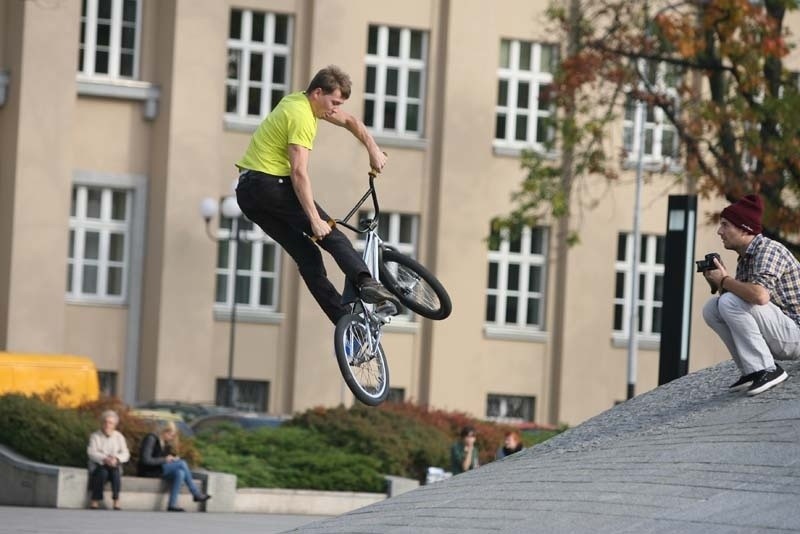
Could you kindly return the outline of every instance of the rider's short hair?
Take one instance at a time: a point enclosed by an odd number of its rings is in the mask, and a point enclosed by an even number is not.
[[[339,89],[344,99],[348,99],[351,92],[351,81],[350,76],[337,66],[330,65],[318,71],[309,84],[306,92],[310,93],[316,89],[321,88],[324,94],[329,94]]]

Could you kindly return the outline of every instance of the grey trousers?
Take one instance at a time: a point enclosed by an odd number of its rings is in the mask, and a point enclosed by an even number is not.
[[[761,370],[773,370],[775,366],[774,359],[795,359],[800,357],[800,327],[771,302],[765,305],[752,305],[730,292],[717,297],[712,297],[703,307],[703,316],[706,322],[720,337],[728,349],[743,376]]]

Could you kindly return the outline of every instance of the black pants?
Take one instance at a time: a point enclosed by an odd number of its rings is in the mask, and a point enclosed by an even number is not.
[[[315,243],[308,237],[311,233],[310,221],[303,210],[295,193],[289,177],[277,177],[255,171],[249,171],[240,178],[236,193],[239,206],[248,219],[254,222],[287,251],[297,264],[300,273],[311,293],[327,316],[334,324],[349,311],[342,303],[342,297],[329,280],[319,248],[326,250],[334,259],[349,281],[356,286],[363,275],[369,275],[369,271],[361,256],[342,232],[335,228],[324,238]],[[320,206],[316,204],[320,217],[326,220],[331,219]]]
[[[120,466],[115,466],[99,465],[91,472],[90,477],[91,500],[95,501],[99,501],[103,500],[103,489],[106,482],[110,480],[111,484],[113,500],[119,500],[121,485]]]

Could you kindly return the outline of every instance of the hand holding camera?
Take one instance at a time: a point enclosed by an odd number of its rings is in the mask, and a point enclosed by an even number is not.
[[[696,261],[697,272],[703,274],[710,287],[712,295],[719,290],[720,281],[726,276],[728,276],[725,270],[719,254],[713,252],[705,255],[704,259]]]

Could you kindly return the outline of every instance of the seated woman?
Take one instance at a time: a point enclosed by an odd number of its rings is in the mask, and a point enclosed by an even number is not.
[[[496,453],[496,458],[498,460],[515,453],[520,452],[523,448],[519,432],[515,431],[506,432],[504,438],[504,442],[503,446],[499,447]]]
[[[177,456],[177,441],[178,433],[174,423],[169,421],[162,424],[158,435],[151,433],[147,434],[141,442],[138,469],[138,475],[144,477],[159,477],[172,481],[167,510],[174,512],[181,512],[186,511],[177,505],[181,484],[185,482],[195,502],[203,502],[210,499],[210,495],[203,494],[193,481],[191,472],[186,462]]]
[[[116,428],[119,421],[118,415],[112,410],[103,411],[100,419],[101,429],[91,434],[87,448],[87,453],[89,460],[90,488],[92,493],[91,498],[90,508],[98,509],[103,498],[103,489],[106,481],[111,481],[113,505],[114,510],[120,510],[119,499],[121,487],[121,470],[122,464],[128,461],[130,456],[125,438]]]

